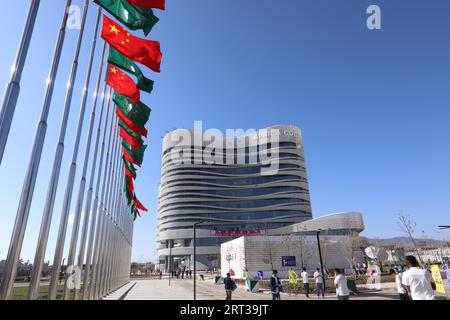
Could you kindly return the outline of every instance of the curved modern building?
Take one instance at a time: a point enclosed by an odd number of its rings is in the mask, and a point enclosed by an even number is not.
[[[190,267],[193,253],[194,223],[197,227],[197,261],[208,267],[215,266],[220,259],[220,244],[244,235],[254,235],[269,234],[268,230],[277,229],[296,224],[312,219],[310,199],[301,133],[299,128],[289,125],[280,125],[224,139],[219,132],[202,132],[179,129],[167,134],[164,139],[161,179],[159,190],[158,219],[158,255],[161,268],[166,270],[185,266]]]

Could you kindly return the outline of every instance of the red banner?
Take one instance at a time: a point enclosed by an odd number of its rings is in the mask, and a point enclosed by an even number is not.
[[[230,237],[249,236],[256,236],[265,235],[265,230],[262,230],[258,229],[256,230],[218,230],[212,231],[212,234],[217,237]]]

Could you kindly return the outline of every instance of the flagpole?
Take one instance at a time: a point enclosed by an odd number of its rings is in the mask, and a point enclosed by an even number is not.
[[[118,186],[119,181],[120,177],[120,153],[121,139],[119,139],[118,144],[118,155],[116,158],[116,177],[114,187],[114,198],[112,206],[113,206],[113,235],[112,254],[108,271],[107,276],[107,292],[111,292],[112,286],[113,277],[117,246],[118,231],[117,224],[117,202],[119,193]]]
[[[88,74],[86,78],[86,82],[84,87],[80,109],[75,141],[72,153],[72,157],[65,192],[61,215],[59,228],[54,257],[52,274],[51,276],[49,292],[49,299],[53,300],[56,299],[57,287],[59,276],[62,257],[64,249],[64,245],[70,211],[72,197],[77,166],[77,159],[79,150],[87,103],[88,92],[90,83],[90,74]],[[106,47],[106,43],[104,46],[100,63],[100,68],[97,81],[94,98],[93,109],[95,109],[97,105],[99,88],[100,88],[103,70]]]
[[[86,178],[90,155],[94,128],[97,108],[95,103],[92,109],[85,152],[84,160],[76,204],[75,216],[73,225],[72,226],[72,234],[69,249],[68,262],[68,266],[75,266],[75,258],[78,240],[78,235],[80,227],[82,209],[86,184]],[[101,9],[99,6],[96,24],[95,35],[92,52],[95,52],[95,48],[97,39],[97,35],[101,18]],[[102,121],[106,90],[107,86],[105,82],[101,100],[99,126]],[[70,290],[67,285],[68,275],[66,272],[66,276],[64,290],[64,295],[63,299],[67,300],[69,297]],[[86,214],[84,220],[88,220]],[[106,42],[104,47],[106,51]]]
[[[121,214],[121,202],[122,200],[121,183],[123,172],[123,163],[124,162],[120,161],[119,170],[121,171],[120,174],[117,186],[118,194],[116,205],[116,221],[118,233],[118,237],[116,250],[116,254],[114,268],[112,278],[113,278],[112,283],[113,291],[119,287],[118,279],[119,275],[121,257],[119,253],[124,251],[122,249],[123,247],[124,237],[122,229],[121,220],[122,215]]]
[[[107,180],[109,169],[109,162],[110,154],[112,151],[112,141],[115,137],[117,132],[117,121],[114,121],[114,117],[112,117],[112,121],[115,125],[111,126],[110,134],[108,144],[107,154],[103,179],[102,193],[98,207],[96,208],[97,210],[98,219],[100,219],[99,227],[96,233],[94,254],[93,258],[92,273],[92,277],[89,286],[89,299],[96,299],[97,297],[96,293],[98,292],[97,279],[99,271],[99,265],[101,264],[100,257],[100,252],[102,249],[103,242],[102,242],[105,231],[106,217],[105,217],[103,208],[104,206],[107,187]],[[114,135],[113,132],[113,127],[114,129]]]
[[[15,60],[11,70],[11,77],[6,89],[2,103],[2,107],[0,113],[0,164],[1,164],[10,130],[20,90],[20,83],[31,40],[40,4],[40,0],[32,0],[29,9],[28,14],[22,35],[21,40]]]
[[[120,159],[119,170],[119,177],[117,185],[116,213],[116,224],[118,232],[117,233],[116,254],[114,264],[114,268],[112,276],[112,285],[113,289],[118,289],[118,281],[117,283],[119,265],[120,259],[120,255],[122,244],[124,240],[123,236],[123,232],[121,228],[121,214],[120,210],[121,206],[121,200],[122,196],[121,187],[120,181],[122,180],[124,170],[123,167],[123,163]]]
[[[97,196],[94,200],[93,210],[95,210],[97,217],[97,223],[98,227],[95,233],[95,240],[93,244],[93,251],[91,271],[91,278],[89,284],[89,292],[85,295],[84,299],[93,299],[95,282],[96,282],[97,272],[97,266],[99,262],[100,239],[105,221],[102,213],[102,209],[105,196],[106,192],[106,185],[108,169],[108,161],[110,156],[111,146],[116,121],[114,116],[112,116],[110,130],[108,138],[108,146],[106,150],[106,159],[104,168],[103,173],[102,192],[100,197],[98,196],[100,191],[100,178],[101,172],[99,171],[98,181],[97,188]]]
[[[71,72],[68,83],[67,88],[64,109],[60,127],[59,139],[55,151],[51,175],[42,220],[33,266],[31,280],[28,295],[28,299],[33,300],[37,299],[38,295],[42,271],[51,223],[52,215],[58,184],[61,169],[61,165],[64,152],[64,145],[67,128],[70,112],[73,94],[74,85],[76,80],[78,68],[78,61],[82,44],[89,5],[89,1],[86,1],[84,7],[81,27],[73,60]]]
[[[83,299],[88,299],[88,287],[91,270],[91,265],[96,229],[100,224],[100,220],[97,213],[98,201],[100,191],[100,187],[105,151],[106,136],[107,132],[108,121],[106,120],[104,126],[104,128],[100,156],[100,160],[94,198],[94,202],[91,208],[92,190],[88,190],[87,202],[85,211],[90,212],[91,218],[91,226],[89,231],[88,250],[86,256],[85,271],[83,281]],[[112,90],[111,88],[108,96],[107,119],[109,115],[112,96]],[[80,248],[79,261],[79,265],[83,263],[83,253]],[[111,119],[111,133],[114,123],[114,117],[111,111],[112,116]],[[91,172],[93,178],[95,174],[95,167],[92,167]],[[100,135],[100,131],[98,130],[98,138]],[[89,192],[91,192],[91,196],[89,196]]]
[[[0,290],[0,300],[5,300],[10,298],[16,275],[18,259],[19,259],[24,237],[37,176],[46,135],[47,125],[47,121],[54,89],[55,82],[65,38],[65,30],[68,17],[71,0],[67,0],[66,6],[53,57],[51,68],[49,75],[39,123],[36,131],[30,160],[21,195],[12,236],[5,266],[2,284]]]
[[[116,150],[116,154],[114,158],[113,180],[112,187],[112,195],[110,203],[111,236],[110,243],[108,243],[109,249],[109,253],[106,266],[105,279],[105,286],[104,293],[108,293],[110,289],[110,274],[113,262],[115,250],[115,234],[116,230],[115,219],[115,202],[117,194],[118,165],[119,161],[118,152],[117,150],[120,143],[120,137],[117,141]]]
[[[100,297],[104,297],[106,293],[107,275],[110,260],[112,252],[112,244],[113,222],[113,206],[112,206],[114,194],[115,180],[115,175],[116,169],[115,165],[118,153],[116,144],[114,148],[114,154],[111,160],[111,175],[109,196],[107,208],[108,220],[108,227],[106,237],[107,241],[105,243],[104,261],[101,272],[102,276],[100,279]],[[116,143],[120,140],[117,133],[116,138]]]
[[[120,231],[119,227],[118,220],[119,215],[118,214],[120,195],[120,180],[122,176],[122,169],[120,155],[121,139],[119,139],[119,155],[116,160],[116,180],[115,187],[114,210],[114,237],[113,252],[113,256],[110,269],[108,276],[108,293],[115,289],[114,285],[116,266],[116,262],[118,254],[118,249],[120,238]]]
[[[121,212],[121,227],[123,231],[124,239],[125,241],[126,239],[126,217],[124,209],[125,207],[125,198],[123,192],[124,183],[124,179],[122,179],[120,184],[121,196],[120,210]],[[120,276],[119,282],[118,280],[120,286],[121,285],[123,280],[123,268],[125,256],[122,256],[120,262],[120,273],[119,278]],[[126,248],[125,242],[123,242],[123,250],[127,249]]]
[[[98,156],[101,133],[101,127],[102,121],[99,121],[97,129],[96,139],[94,151],[92,167],[91,169],[89,187],[87,192],[85,208],[85,218],[84,220],[82,234],[80,242],[80,247],[78,255],[78,266],[79,270],[82,270],[83,264],[86,248],[86,242],[88,233],[89,225],[91,225],[91,230],[95,230],[95,225],[96,219],[91,211],[93,191],[97,161]],[[108,100],[104,127],[104,135],[106,133],[110,110],[110,106],[112,89],[110,89],[107,100]],[[75,293],[75,300],[79,300],[79,288],[76,288]],[[103,151],[102,149],[101,160],[99,167],[99,171],[101,170],[103,163]],[[88,264],[86,261],[85,272],[85,276],[88,271]],[[87,282],[82,282],[86,286]],[[89,240],[92,242],[92,239]],[[103,104],[102,109],[103,111]],[[89,261],[90,264],[90,258]]]
[[[112,162],[113,155],[115,154],[114,146],[116,142],[117,137],[117,133],[118,125],[117,127],[117,120],[116,123],[113,142],[111,148],[111,156],[109,159],[108,169],[107,190],[106,197],[104,203],[102,207],[102,214],[104,221],[103,229],[101,234],[99,252],[99,261],[96,267],[97,276],[94,278],[96,278],[94,294],[94,298],[95,300],[100,297],[103,277],[103,272],[105,263],[105,259],[107,239],[109,235],[109,215],[108,213],[109,207],[108,207],[111,190]]]
[[[103,208],[105,220],[105,228],[103,233],[100,247],[102,250],[100,259],[98,277],[98,283],[96,283],[96,289],[95,299],[99,298],[103,293],[105,272],[107,256],[109,248],[110,227],[111,227],[110,223],[111,219],[110,212],[110,204],[113,174],[114,170],[113,165],[113,159],[116,154],[116,148],[114,147],[116,143],[118,135],[117,132],[118,127],[116,123],[116,130],[114,135],[114,139],[112,147],[112,157],[110,158],[108,180],[107,186],[108,186],[105,204]]]

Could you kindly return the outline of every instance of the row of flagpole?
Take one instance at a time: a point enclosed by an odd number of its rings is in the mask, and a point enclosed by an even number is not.
[[[133,220],[122,191],[124,187],[124,168],[119,156],[122,150],[118,130],[117,121],[111,108],[112,90],[107,94],[107,87],[104,81],[104,71],[107,58],[107,46],[105,42],[102,51],[86,141],[86,146],[79,188],[77,193],[75,214],[70,241],[67,268],[64,283],[63,299],[70,299],[73,292],[75,299],[98,299],[106,295],[129,281],[129,267],[131,258],[133,227]],[[66,25],[72,0],[67,0],[62,22],[53,57],[40,118],[35,136],[27,173],[25,178],[0,289],[0,299],[10,299],[12,293],[32,200],[47,130],[47,121],[64,43]],[[56,147],[50,179],[34,261],[28,296],[29,299],[37,299],[40,285],[42,271],[61,169],[66,132],[78,68],[78,61],[83,40],[90,1],[85,0],[81,27],[66,93],[66,97],[58,141]],[[78,123],[65,192],[53,262],[49,291],[49,299],[56,299],[71,204],[74,189],[78,155],[82,137],[85,114],[88,106],[87,100],[98,38],[101,14],[99,7],[79,113]],[[0,165],[4,151],[20,87],[20,81],[40,2],[32,0],[30,7],[11,81],[7,88],[2,106],[0,122]],[[86,182],[96,121],[98,120],[87,193]],[[82,291],[77,280],[74,288],[70,285],[74,279],[83,279]],[[98,100],[102,82],[103,86],[100,104]],[[84,204],[84,218],[82,223],[82,210]],[[99,120],[95,119],[99,110]],[[77,243],[80,243],[77,256]]]

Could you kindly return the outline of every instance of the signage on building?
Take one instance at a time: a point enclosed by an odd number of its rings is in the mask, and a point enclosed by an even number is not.
[[[217,237],[230,237],[249,236],[257,236],[264,235],[266,231],[262,230],[214,230],[211,234]]]
[[[296,265],[296,257],[294,256],[282,256],[282,266],[285,267],[295,267]]]

